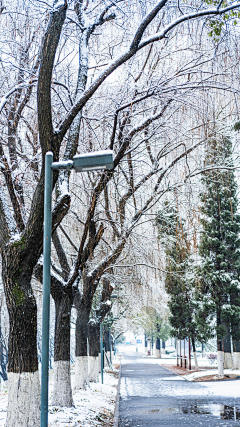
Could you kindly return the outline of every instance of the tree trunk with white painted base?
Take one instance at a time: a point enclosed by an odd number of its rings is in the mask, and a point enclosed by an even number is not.
[[[156,340],[156,357],[161,358],[161,351],[160,344],[160,340],[158,337]]]
[[[99,360],[97,355],[97,357],[89,356],[89,381],[92,382],[98,382],[99,380]]]
[[[223,377],[224,375],[224,360],[223,341],[221,335],[217,336],[217,353],[218,371],[218,375],[219,377]],[[216,317],[217,324],[217,328],[222,324],[221,319],[221,312],[219,308],[217,308]],[[218,328],[217,330],[217,335],[218,333]]]
[[[233,369],[240,369],[240,342],[236,340],[233,339]]]
[[[232,355],[231,352],[224,352],[224,369],[232,369],[233,367],[232,359]]]
[[[192,345],[194,357],[195,366],[195,370],[199,371],[198,370],[198,363],[196,351],[195,340],[196,339],[192,338]]]
[[[52,286],[52,293],[55,304],[55,328],[54,351],[54,382],[52,398],[52,404],[62,407],[72,407],[73,403],[71,383],[70,364],[70,323],[71,309],[73,302],[73,295],[72,289],[63,288],[62,286],[57,287]]]
[[[8,375],[8,394],[9,396],[7,412],[7,427],[40,427],[40,390],[39,371],[33,372],[14,373],[10,372]]]
[[[231,349],[230,330],[229,326],[226,322],[222,323],[225,325],[226,330],[226,334],[224,338],[223,339],[224,358],[224,368],[227,369],[232,369],[232,360]]]
[[[54,383],[51,404],[55,406],[66,407],[74,407],[73,401],[72,394],[71,382],[70,367],[70,361],[64,361],[60,360],[58,361],[54,361]]]
[[[231,369],[240,369],[240,352],[233,352],[233,368]]]
[[[98,356],[98,372],[101,373],[101,353],[99,353]]]
[[[88,327],[89,349],[89,381],[96,382],[100,381],[99,380],[99,359],[98,354],[99,356],[100,342],[100,324],[97,322],[91,322],[90,320]]]
[[[75,353],[76,359],[75,357],[76,363],[75,361],[76,366],[75,371],[75,382],[74,389],[80,389],[85,388],[89,384],[88,371],[88,357],[87,350],[88,330],[88,326],[90,310],[90,307],[86,307],[82,301],[78,308],[77,313],[76,328],[75,332],[76,340]]]
[[[35,299],[31,291],[31,273],[29,277],[23,269],[23,277],[19,277],[21,273],[15,276],[13,271],[10,278],[3,260],[3,278],[10,322],[8,362],[8,397],[7,420],[7,427],[38,427],[40,424],[40,388],[37,353],[37,308]]]
[[[218,375],[219,377],[223,377],[224,375],[224,352],[222,351],[218,351],[217,353],[218,369]]]
[[[74,388],[75,390],[84,389],[88,386],[89,382],[88,375],[88,356],[79,356],[75,358],[75,379]]]

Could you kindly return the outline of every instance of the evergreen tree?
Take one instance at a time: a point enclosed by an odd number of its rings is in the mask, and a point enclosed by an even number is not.
[[[204,338],[209,332],[209,326],[214,325],[213,320],[215,320],[215,325],[218,351],[228,350],[230,346],[230,328],[235,349],[240,338],[240,323],[239,319],[240,307],[240,264],[239,260],[240,246],[239,232],[240,228],[240,217],[238,213],[237,187],[233,170],[224,168],[233,167],[231,139],[224,137],[219,138],[215,137],[209,141],[205,163],[206,168],[213,167],[211,171],[205,172],[202,181],[204,189],[201,195],[202,228],[200,246],[201,263],[200,272],[200,291],[201,307],[198,326]],[[217,165],[222,168],[217,169]]]
[[[170,312],[170,316],[169,321],[172,328],[172,335],[180,339],[184,339],[188,337],[192,339],[193,349],[195,353],[195,340],[197,333],[197,326],[195,320],[196,303],[194,297],[194,292],[191,260],[190,259],[190,245],[187,238],[187,234],[185,230],[184,221],[179,219],[176,209],[171,207],[166,202],[164,214],[160,213],[158,215],[157,221],[159,232],[159,237],[161,241],[165,246],[166,260],[165,287],[167,292],[170,296],[168,304]]]

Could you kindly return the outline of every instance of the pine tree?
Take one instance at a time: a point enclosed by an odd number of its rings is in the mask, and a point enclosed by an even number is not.
[[[220,364],[224,349],[231,352],[230,343],[230,329],[235,349],[240,337],[240,324],[239,320],[240,306],[240,284],[239,280],[240,270],[239,256],[240,252],[240,241],[239,237],[240,225],[240,217],[238,213],[237,187],[233,170],[224,168],[229,168],[233,167],[232,154],[232,145],[230,139],[225,137],[216,137],[209,141],[205,163],[206,168],[213,167],[211,171],[205,172],[202,181],[204,189],[201,195],[202,205],[201,209],[202,217],[201,221],[202,227],[200,246],[201,263],[200,274],[201,317],[203,321],[198,324],[203,334],[209,332],[209,326],[215,323],[219,361],[219,374],[223,374]]]

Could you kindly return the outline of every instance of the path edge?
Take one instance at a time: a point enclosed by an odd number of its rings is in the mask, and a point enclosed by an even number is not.
[[[114,418],[113,427],[118,427],[119,413],[119,409],[120,393],[120,389],[121,375],[122,361],[122,357],[120,360],[119,375],[118,382],[117,393],[115,407]]]
[[[191,382],[190,381],[192,380],[187,379],[181,375],[175,372],[170,369],[165,367],[166,366],[162,366],[160,363],[159,366],[160,366],[164,369],[165,369],[170,372],[173,373],[173,374],[178,376],[182,378],[183,380]]]

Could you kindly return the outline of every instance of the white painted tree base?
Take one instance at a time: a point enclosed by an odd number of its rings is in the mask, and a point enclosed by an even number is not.
[[[157,358],[161,358],[161,351],[158,349],[156,349],[156,356]]]
[[[198,363],[197,356],[196,352],[193,352],[194,355],[195,369],[198,370]]]
[[[40,427],[40,389],[39,372],[37,371],[33,373],[29,372],[20,373],[8,373],[8,397],[7,420],[7,427]]]
[[[88,356],[78,356],[80,357],[76,357],[75,364],[75,382],[74,389],[76,390],[81,389],[85,389],[88,384],[89,384],[88,375]]]
[[[92,382],[98,382],[99,380],[99,358],[97,357],[89,356],[89,381]]]
[[[70,365],[70,361],[54,361],[54,384],[52,398],[52,405],[63,407],[74,407],[73,401],[72,394],[71,382]]]
[[[99,353],[98,358],[98,363],[99,365],[98,364],[99,368],[99,373],[101,373],[101,353]]]
[[[240,369],[240,353],[238,352],[233,352],[233,369]]]
[[[227,369],[232,369],[232,357],[231,353],[227,352],[225,353],[224,354],[224,368]]]
[[[162,354],[166,354],[164,353],[166,352],[165,349],[162,348],[162,350],[161,348]]]
[[[223,377],[224,375],[224,352],[220,351],[217,352],[218,369],[218,375],[219,377]]]

